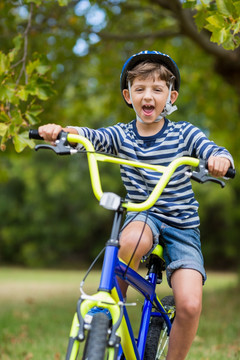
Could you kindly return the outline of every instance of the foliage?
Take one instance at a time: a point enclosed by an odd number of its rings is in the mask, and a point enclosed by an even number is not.
[[[197,12],[194,17],[199,30],[204,28],[211,32],[211,41],[223,46],[226,50],[232,50],[236,48],[240,45],[240,0],[214,0],[216,1],[204,0],[200,1],[194,0],[185,0],[183,5],[186,7],[190,7],[197,10]]]
[[[47,101],[55,92],[53,85],[53,60],[56,60],[56,53],[48,52],[49,46],[43,48],[36,43],[35,39],[44,43],[56,42],[57,36],[69,35],[79,31],[79,26],[76,14],[83,19],[85,23],[80,24],[81,37],[75,45],[82,47],[82,51],[87,51],[88,43],[99,42],[98,33],[101,37],[101,30],[106,28],[107,23],[110,31],[114,33],[115,29],[119,29],[119,23],[123,23],[122,27],[131,34],[132,24],[125,21],[127,15],[133,11],[146,8],[143,18],[135,16],[135,28],[144,26],[145,32],[152,27],[159,31],[158,36],[173,36],[175,32],[176,21],[166,17],[161,23],[156,16],[153,22],[149,23],[155,9],[160,9],[153,1],[149,0],[152,9],[146,7],[145,0],[139,7],[134,4],[129,5],[124,1],[91,1],[78,2],[67,0],[58,0],[58,2],[49,2],[42,0],[19,0],[14,3],[0,2],[3,17],[1,27],[5,27],[5,18],[8,25],[12,30],[7,51],[0,50],[0,126],[1,150],[5,150],[7,140],[12,139],[16,152],[21,152],[26,146],[33,147],[33,142],[28,139],[26,128],[30,126],[37,125],[40,121],[39,116],[44,110],[42,102]],[[240,22],[239,18],[240,8],[239,1],[222,0],[214,1],[204,1],[186,0],[183,5],[196,9],[195,19],[199,29],[204,28],[212,32],[211,40],[220,44],[227,49],[233,49],[238,47],[240,42],[239,35]],[[60,13],[57,3],[66,10],[67,23],[71,25],[67,32],[62,28],[62,24],[57,25],[56,15]],[[112,21],[121,11],[121,18],[116,25]],[[10,21],[17,25],[17,32],[13,38],[12,35],[16,30],[10,25]],[[143,39],[147,34],[139,34],[138,39]],[[50,16],[46,28],[46,18],[48,11]],[[3,32],[5,38],[8,34],[5,28]],[[50,37],[50,30],[54,31]],[[57,14],[52,14],[55,9]]]
[[[21,28],[20,33],[13,38],[13,46],[8,53],[0,52],[0,122],[1,150],[5,150],[6,146],[5,144],[8,139],[12,139],[16,151],[20,152],[27,146],[33,148],[34,144],[28,137],[28,132],[23,130],[28,126],[33,126],[39,122],[38,116],[43,110],[41,105],[41,101],[46,101],[55,92],[52,88],[52,83],[46,75],[49,70],[49,62],[45,54],[33,53],[28,59],[29,53],[28,44],[32,23],[34,5],[40,5],[41,0],[26,1],[26,4],[30,3],[29,7],[24,8],[28,15],[28,17],[25,29]],[[20,2],[14,10],[16,15],[15,20],[19,26],[21,25],[20,12],[22,6]],[[3,10],[6,11],[8,6],[2,4]],[[65,3],[61,0],[61,4]]]

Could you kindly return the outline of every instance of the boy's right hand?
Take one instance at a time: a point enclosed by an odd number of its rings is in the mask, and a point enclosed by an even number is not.
[[[38,129],[39,135],[44,138],[45,141],[50,141],[48,142],[54,143],[57,139],[58,135],[63,129],[60,125],[54,124],[49,124],[41,126]]]

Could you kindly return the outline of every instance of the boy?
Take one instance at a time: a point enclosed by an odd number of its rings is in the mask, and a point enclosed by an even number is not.
[[[208,160],[208,167],[212,176],[224,176],[230,166],[233,166],[233,159],[226,149],[219,147],[208,139],[199,129],[186,122],[173,123],[165,117],[177,109],[174,103],[177,99],[180,85],[180,75],[177,65],[168,55],[155,51],[144,51],[130,57],[123,66],[121,77],[121,91],[126,104],[136,112],[136,119],[127,124],[120,123],[114,126],[95,130],[87,128],[69,127],[62,130],[69,132],[83,135],[91,140],[96,150],[116,154],[121,157],[163,165],[168,165],[174,158],[182,156],[195,156]],[[137,270],[142,257],[150,253],[160,237],[164,245],[164,255],[166,263],[168,284],[172,287],[176,306],[176,315],[170,335],[167,360],[181,360],[185,359],[196,333],[201,312],[202,294],[202,286],[206,278],[201,250],[199,229],[198,204],[194,197],[190,180],[185,174],[186,167],[182,167],[175,172],[160,198],[150,210],[147,217],[145,213],[128,213],[121,234],[119,256],[128,263],[141,235],[141,240],[131,261],[131,267]],[[132,200],[144,200],[152,189],[158,179],[152,171],[144,169],[136,169],[122,166],[121,171],[122,178],[127,191],[127,197]],[[55,141],[58,134],[62,129],[60,125],[48,124],[39,128],[40,135],[49,141]],[[119,286],[126,292],[126,284],[122,281]]]

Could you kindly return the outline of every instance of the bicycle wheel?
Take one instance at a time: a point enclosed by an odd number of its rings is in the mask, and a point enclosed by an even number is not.
[[[147,337],[146,346],[144,357],[144,360],[162,360],[166,359],[167,352],[168,348],[168,342],[169,338],[167,332],[167,327],[163,318],[156,317],[152,317],[150,320],[149,328]],[[162,304],[167,311],[171,310],[175,313],[175,304],[173,296],[165,296],[161,301]],[[172,320],[173,322],[174,317],[173,315]]]
[[[109,320],[106,314],[102,313],[96,313],[93,317],[91,324],[91,329],[89,330],[84,350],[83,360],[103,360],[108,359],[107,342],[108,338]]]

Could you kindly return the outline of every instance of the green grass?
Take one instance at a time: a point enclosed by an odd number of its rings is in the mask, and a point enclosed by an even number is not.
[[[27,270],[15,268],[0,268],[0,360],[64,360],[67,346],[69,332],[79,293],[79,284],[83,276],[83,272],[73,271]],[[188,356],[188,360],[213,360],[240,359],[240,348],[239,344],[240,332],[240,324],[239,289],[237,285],[237,275],[231,274],[210,273],[206,284],[204,288],[203,311],[199,327],[198,333]],[[132,291],[128,293],[128,301],[133,301],[137,299],[137,307],[129,307],[133,321],[137,329],[142,303],[142,297]],[[99,276],[98,272],[93,272],[87,280],[85,290],[91,294],[95,291]],[[169,294],[170,290],[164,280],[164,285],[160,286],[162,296]]]

